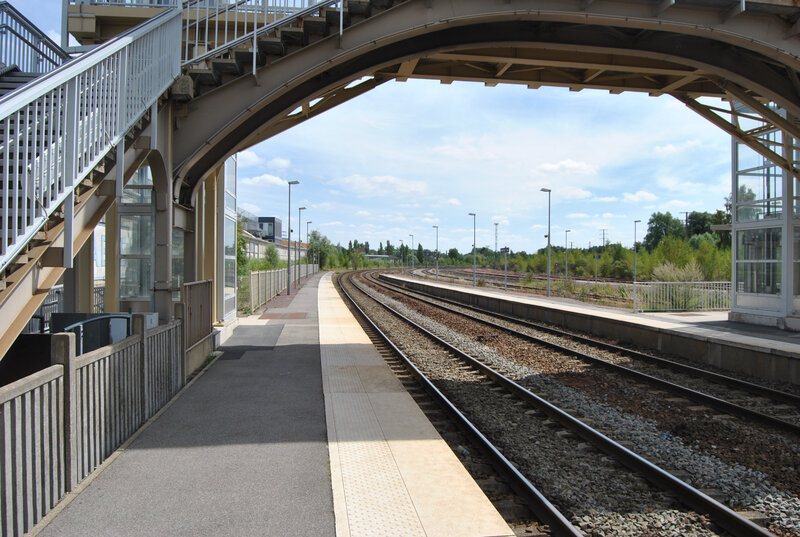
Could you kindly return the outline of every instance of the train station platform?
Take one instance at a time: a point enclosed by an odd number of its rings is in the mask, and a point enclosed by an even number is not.
[[[461,300],[500,312],[520,314],[530,320],[548,322],[592,334],[598,337],[625,342],[688,358],[722,368],[776,381],[800,384],[800,333],[783,330],[777,328],[729,321],[727,312],[703,312],[635,313],[630,310],[590,304],[570,299],[525,294],[497,289],[462,285],[425,278],[394,274],[388,277],[405,285],[437,290],[440,297]]]
[[[511,530],[386,365],[338,295],[328,273],[312,276],[292,297],[280,296],[264,313],[243,318],[214,363],[192,381],[172,401],[34,529],[34,536],[151,535],[233,536],[248,535],[380,536],[479,537],[514,535]]]

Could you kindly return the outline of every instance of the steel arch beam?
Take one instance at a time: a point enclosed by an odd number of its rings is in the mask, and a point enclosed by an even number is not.
[[[800,118],[800,95],[797,78],[800,39],[784,37],[791,27],[783,21],[742,14],[722,22],[719,11],[687,11],[678,4],[658,16],[650,12],[652,3],[592,2],[593,13],[564,9],[575,3],[556,0],[536,3],[537,10],[530,9],[531,2],[508,0],[499,7],[475,0],[453,3],[408,1],[346,30],[339,48],[339,37],[330,37],[260,69],[254,85],[251,77],[243,77],[190,102],[191,111],[176,134],[175,158],[177,179],[175,193],[182,203],[189,203],[191,189],[207,172],[231,154],[257,142],[284,126],[294,109],[317,98],[335,95],[350,81],[366,75],[378,75],[379,79],[416,77],[449,80],[481,80],[489,84],[511,82],[530,86],[559,85],[577,89],[600,88],[612,91],[647,91],[653,94],[667,93],[691,99],[704,95],[727,96],[723,85],[730,82],[758,101],[773,101]],[[457,58],[460,54],[477,49],[499,51],[494,68]],[[535,76],[535,59],[524,58],[547,52],[566,54],[566,58]],[[590,58],[597,63],[596,69],[580,71],[581,58]],[[456,58],[451,65],[436,65],[436,60],[450,54]],[[515,63],[516,59],[528,60],[528,74]],[[603,55],[623,64],[604,64],[597,59]],[[611,13],[611,7],[623,5],[626,13]],[[470,69],[481,76],[469,76]]]

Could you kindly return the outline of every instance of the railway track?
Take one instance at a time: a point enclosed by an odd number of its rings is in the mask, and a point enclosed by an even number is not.
[[[375,284],[389,288],[395,292],[457,315],[467,315],[476,322],[595,365],[707,406],[718,411],[741,417],[780,430],[800,435],[800,396],[676,362],[549,326],[431,296],[417,291],[410,291],[390,282],[372,279]]]
[[[512,363],[498,359],[493,367],[459,347],[471,345],[463,339],[458,345],[445,341],[399,311],[397,307],[350,282],[349,277],[342,280],[345,287],[349,287],[377,324],[388,329],[400,341],[395,344],[406,353],[420,371],[494,441],[524,474],[580,528],[590,534],[621,535],[771,535],[771,533],[610,439],[564,410],[536,395],[498,370],[498,364],[515,370]],[[674,498],[693,508],[695,512],[678,506]],[[725,528],[721,534],[715,526]]]

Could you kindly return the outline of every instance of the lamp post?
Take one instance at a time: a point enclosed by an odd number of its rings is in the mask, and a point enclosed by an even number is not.
[[[298,227],[299,225],[298,234],[298,240],[296,244],[295,253],[295,260],[296,264],[297,276],[295,283],[295,287],[297,288],[299,284],[300,274],[300,256],[299,258],[300,250],[300,246],[302,226],[301,213],[307,207],[299,207],[298,210]]]
[[[547,243],[547,279],[546,294],[548,297],[551,296],[551,260],[550,219],[551,215],[550,211],[551,203],[551,189],[547,188],[541,188],[540,191],[548,193],[548,214]]]
[[[309,229],[309,224],[313,222],[307,220],[306,224],[307,230],[307,240],[311,241],[310,240]],[[309,256],[309,250],[308,248],[307,250],[307,262],[308,264]],[[309,243],[309,247],[310,249],[310,241]],[[313,262],[313,257],[312,260]]]
[[[636,240],[637,228],[637,224],[642,220],[634,220],[634,242],[633,246],[634,252],[634,313],[636,313],[638,308],[637,277],[637,244]]]
[[[414,255],[415,257],[414,250],[414,235],[412,234],[408,234],[411,238],[411,250],[410,255],[411,253],[411,258],[412,264],[411,262],[412,268],[411,275],[413,278],[414,274],[414,264],[415,266],[414,259]]]
[[[509,249],[509,247],[505,247],[501,250],[504,254],[504,290],[507,290],[507,277],[508,273],[507,266],[507,260]]]
[[[476,287],[477,283],[476,271],[477,267],[476,258],[476,213],[468,213],[468,215],[473,216],[473,287]]]
[[[572,231],[571,229],[567,229],[566,231],[565,229],[565,279],[568,279],[568,244],[569,246],[568,239],[568,233]]]
[[[402,273],[405,273],[405,254],[403,240],[404,239],[400,239],[401,247],[401,261]]]
[[[291,186],[299,184],[299,181],[296,180],[288,182],[288,231],[287,238],[288,236],[287,245],[287,295],[291,295]]]
[[[431,226],[436,229],[436,241],[435,262],[435,278],[437,282],[439,278],[438,267],[438,259],[439,255],[438,244],[438,231],[439,227],[440,226],[436,225]]]

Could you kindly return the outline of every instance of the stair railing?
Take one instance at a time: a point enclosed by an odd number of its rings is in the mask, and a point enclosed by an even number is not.
[[[70,59],[69,54],[56,44],[45,34],[5,0],[0,0],[0,62],[8,67],[15,66],[22,72],[37,74],[44,74],[58,67]]]
[[[72,266],[72,225],[75,189],[113,148],[124,141],[124,136],[169,87],[180,73],[181,9],[170,9],[38,79],[0,100],[0,179],[2,192],[0,202],[0,271],[5,269],[21,252],[54,213],[62,206],[65,232],[63,258],[65,268]]]
[[[298,19],[312,15],[321,8],[336,4],[342,4],[344,0],[326,0],[315,2],[311,0],[189,0],[184,3],[184,43],[183,66],[198,64],[210,58],[219,56],[237,47],[252,45],[254,73],[258,37],[265,35]]]

